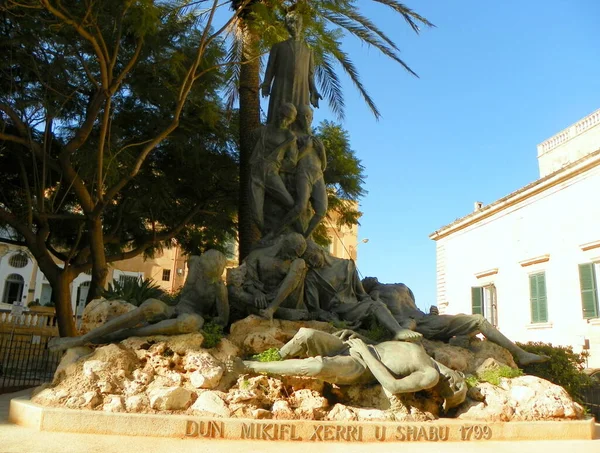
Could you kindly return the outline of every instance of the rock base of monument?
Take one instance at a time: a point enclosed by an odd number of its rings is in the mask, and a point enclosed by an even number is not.
[[[426,422],[344,422],[293,420],[288,421],[198,417],[168,414],[137,414],[111,413],[88,410],[78,410],[41,406],[24,397],[11,400],[9,422],[43,431],[116,435],[165,437],[199,439],[216,439],[268,441],[353,442],[451,442],[535,440],[593,440],[595,426],[593,418],[580,420],[511,422],[466,422],[461,420],[443,419]]]

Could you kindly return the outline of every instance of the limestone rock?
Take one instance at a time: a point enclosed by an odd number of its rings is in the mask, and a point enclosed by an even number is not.
[[[466,349],[441,342],[423,339],[422,343],[426,351],[432,358],[452,369],[459,371],[466,372],[470,369],[471,365],[474,361],[475,356],[472,352]]]
[[[499,369],[506,365],[499,362],[495,359],[490,357],[483,362],[479,365],[475,371],[476,376],[480,377],[486,372]]]
[[[108,321],[116,317],[126,313],[136,308],[135,306],[123,300],[108,300],[101,298],[92,300],[85,308],[82,317],[82,322],[80,330],[80,334],[85,334],[91,330],[102,325]]]
[[[32,399],[33,402],[42,405],[47,406],[51,406],[58,405],[62,402],[66,401],[69,396],[69,392],[63,389],[48,388],[36,394]]]
[[[300,419],[317,420],[324,418],[326,414],[326,410],[329,406],[329,401],[317,392],[307,389],[300,389],[293,393],[290,398],[290,403],[296,413]]]
[[[342,404],[338,403],[329,411],[326,417],[326,420],[346,422],[347,421],[356,421],[358,418],[355,412],[350,408]]]
[[[103,411],[110,412],[125,412],[125,408],[123,402],[123,398],[119,395],[109,395],[104,399]]]
[[[298,417],[290,406],[287,400],[282,399],[274,402],[271,410],[274,419],[283,420],[288,420],[297,419]]]
[[[127,412],[140,413],[146,411],[150,406],[150,402],[148,397],[144,394],[138,394],[127,397],[125,401],[125,405]]]
[[[474,355],[474,360],[468,372],[475,370],[481,366],[488,358],[492,358],[501,364],[504,364],[512,368],[518,368],[511,353],[506,349],[488,340],[480,340],[476,337],[470,341],[469,349]]]
[[[252,315],[231,325],[229,339],[241,349],[244,354],[256,354],[273,347],[279,348],[293,337],[298,330],[302,327],[309,327],[331,333],[338,329],[327,323],[316,321],[298,321],[274,320],[273,323],[257,316]]]
[[[523,421],[536,420],[574,419],[582,418],[583,414],[581,406],[573,401],[563,388],[543,379],[533,376],[523,376],[511,379],[502,378],[498,387],[488,383],[482,383],[469,390],[469,395],[475,396],[479,401],[470,400],[458,410],[458,418],[472,420],[502,421],[519,420]]]
[[[222,338],[220,342],[213,348],[209,350],[210,354],[217,360],[220,362],[224,362],[230,357],[237,357],[241,355],[241,349],[227,338]]]
[[[57,383],[66,377],[76,373],[78,368],[77,363],[80,359],[89,355],[93,352],[91,348],[83,346],[83,347],[70,348],[64,354],[54,374],[53,382]]]
[[[282,390],[283,386],[280,380],[262,375],[248,378],[244,375],[238,379],[236,386],[229,391],[226,398],[229,404],[243,403],[247,405],[263,408],[271,407],[275,401],[282,398]]]
[[[195,388],[210,389],[217,387],[224,372],[224,368],[218,363],[214,357],[206,352],[192,352],[185,355],[183,362],[183,368],[189,373],[188,376],[191,383]]]
[[[510,402],[515,410],[513,420],[540,420],[563,419],[574,419],[581,418],[582,414],[582,409],[580,405],[574,402],[563,388],[543,379],[533,376],[522,376],[517,378],[502,380],[501,387],[507,390]]]
[[[195,394],[189,390],[182,387],[164,387],[162,388],[156,388],[149,392],[149,397],[151,408],[158,410],[186,410],[193,402]]]
[[[252,409],[251,414],[253,419],[269,419],[273,418],[273,415],[271,411],[264,409],[258,408],[253,410]]]
[[[230,417],[231,412],[227,405],[219,395],[218,392],[210,391],[204,391],[198,395],[198,397],[190,409],[195,413],[204,413],[221,417]]]
[[[382,410],[377,409],[355,408],[355,412],[357,417],[357,420],[362,421],[392,421],[394,416],[390,413]]]

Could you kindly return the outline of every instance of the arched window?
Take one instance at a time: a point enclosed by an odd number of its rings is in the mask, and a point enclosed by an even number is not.
[[[6,279],[4,287],[2,302],[4,303],[11,304],[18,301],[20,302],[22,298],[23,294],[24,284],[24,279],[21,275],[17,274],[10,274]]]
[[[9,265],[15,268],[22,268],[26,267],[29,261],[28,257],[25,253],[19,252],[14,254],[9,258]]]

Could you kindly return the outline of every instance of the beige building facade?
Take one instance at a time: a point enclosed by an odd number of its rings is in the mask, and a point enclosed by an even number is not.
[[[486,206],[476,202],[474,212],[429,235],[436,243],[437,279],[437,302],[441,313],[481,313],[511,339],[524,342],[538,341],[571,346],[577,351],[587,349],[590,353],[588,367],[600,367],[600,318],[598,285],[600,280],[600,171],[600,109],[537,146],[540,179]]]

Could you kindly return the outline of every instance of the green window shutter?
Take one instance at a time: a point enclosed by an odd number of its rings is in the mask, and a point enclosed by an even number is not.
[[[548,318],[547,313],[547,300],[545,280],[545,273],[540,273],[529,275],[530,287],[531,317],[531,323],[538,323],[547,322]]]
[[[594,264],[590,263],[579,265],[579,272],[581,292],[582,304],[583,318],[593,318],[598,317],[598,299],[596,279],[594,268]]]
[[[482,293],[482,288],[480,287],[473,287],[471,288],[472,296],[472,314],[483,314]]]
[[[539,273],[538,276],[538,314],[539,322],[548,322],[547,303],[547,299],[545,279],[545,273]]]

